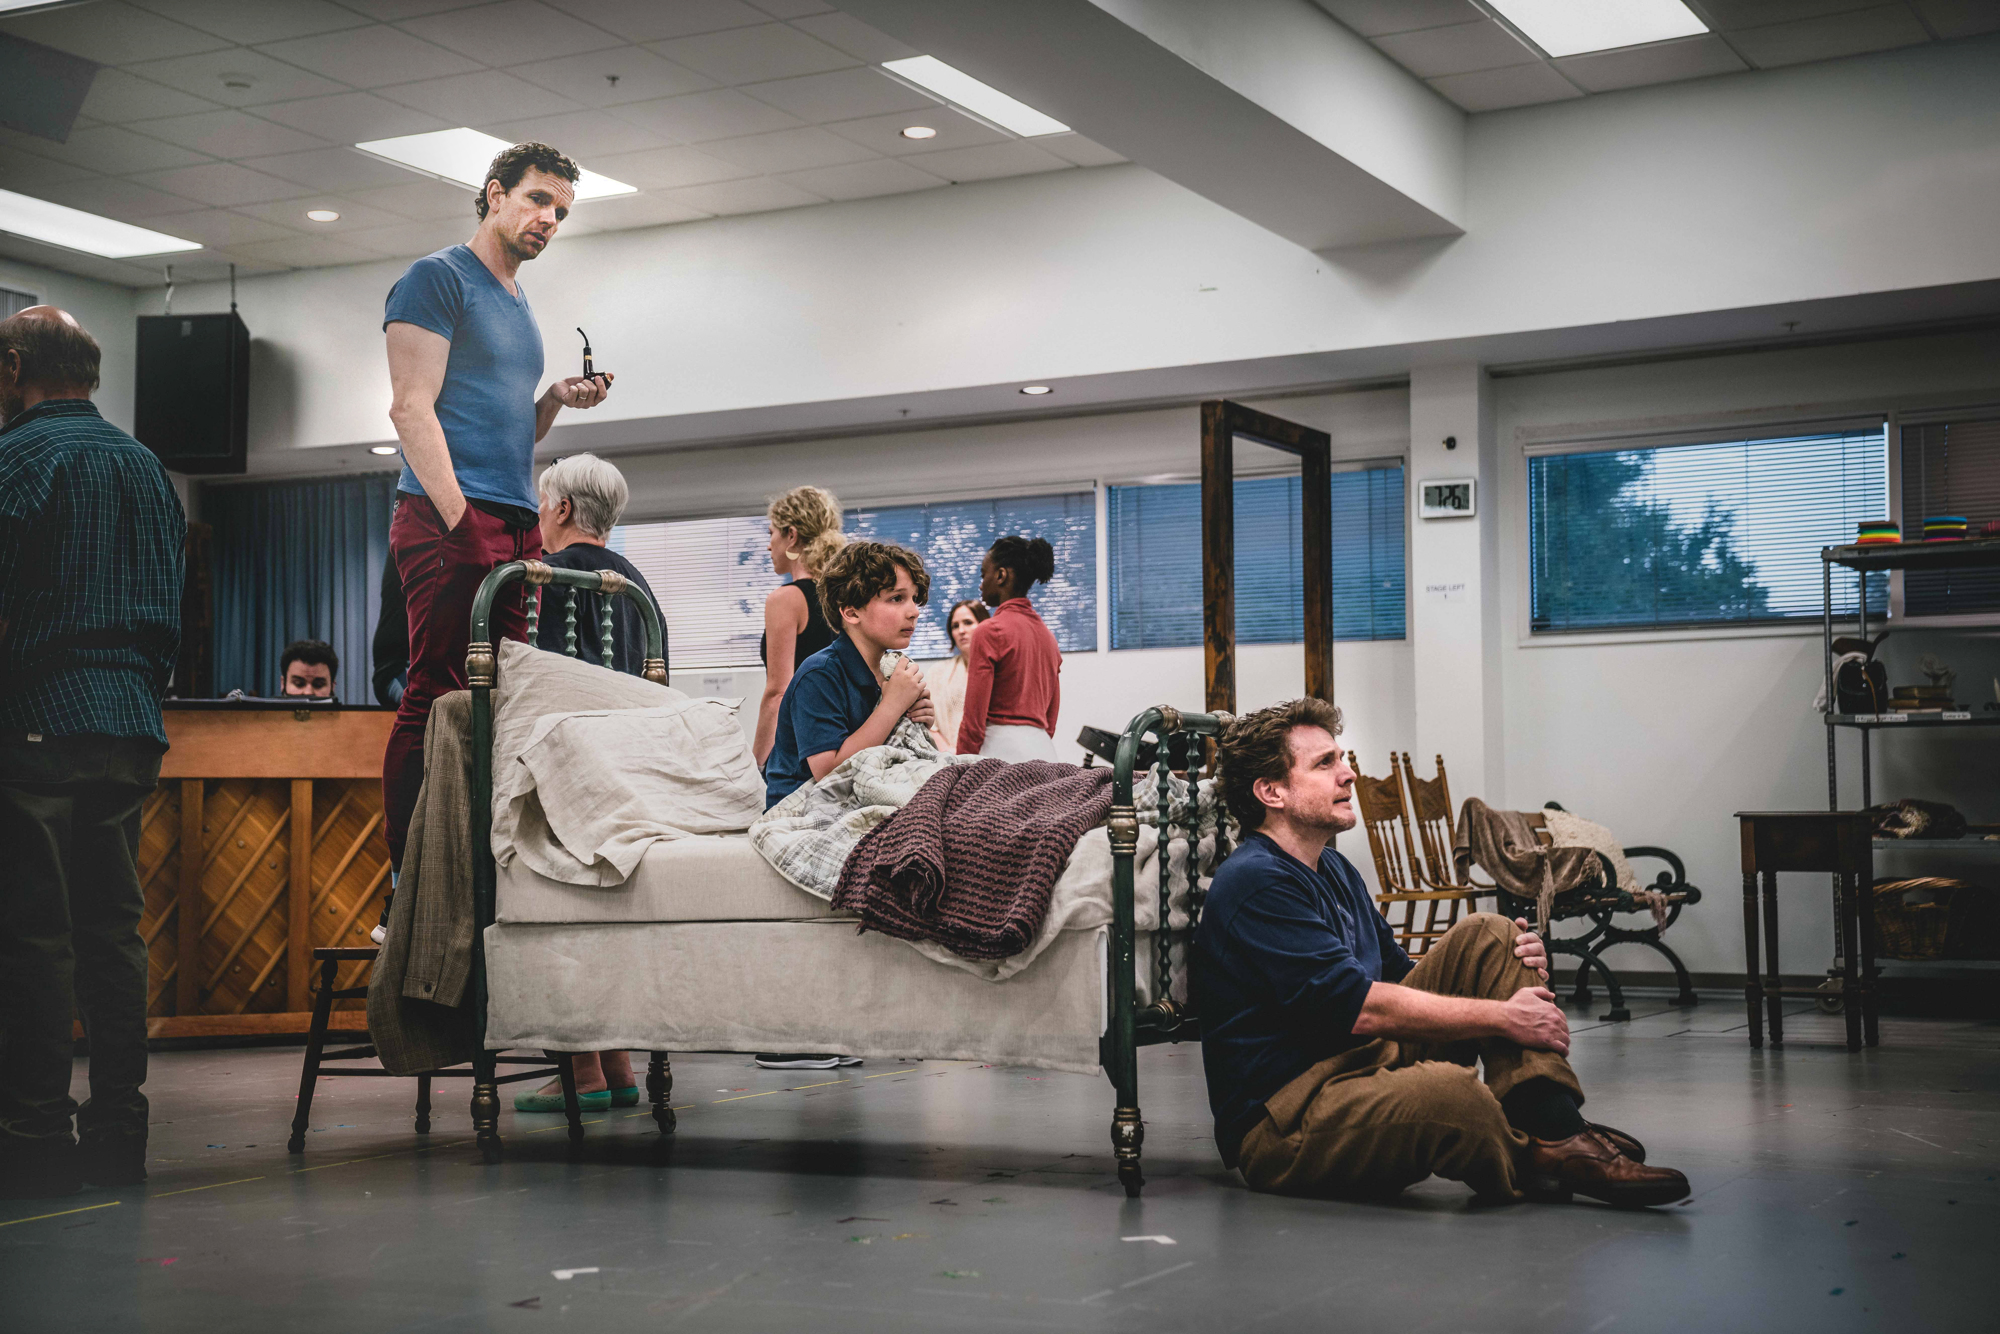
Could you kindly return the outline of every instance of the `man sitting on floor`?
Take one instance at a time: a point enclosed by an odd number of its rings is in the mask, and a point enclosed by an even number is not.
[[[904,716],[926,729],[934,724],[934,710],[923,675],[907,657],[900,657],[885,680],[878,667],[885,654],[907,648],[927,598],[930,579],[919,554],[889,542],[853,542],[837,553],[820,573],[817,589],[827,620],[843,632],[833,644],[808,657],[796,670],[780,704],[773,748],[766,761],[767,809],[806,783],[824,778],[836,765],[867,748],[883,745]]]
[[[1326,845],[1335,833],[1354,828],[1353,770],[1337,740],[1340,712],[1327,702],[1308,697],[1242,717],[1220,739],[1220,787],[1244,838],[1216,872],[1197,933],[1192,974],[1204,1027],[1203,1054],[1219,1149],[1254,1190],[1358,1199],[1390,1195],[1433,1174],[1465,1182],[1486,1200],[1567,1199],[1575,1192],[1625,1207],[1669,1204],[1690,1194],[1679,1171],[1646,1165],[1637,1140],[1581,1118],[1582,1090],[1566,1058],[1570,1032],[1547,981],[1545,946],[1522,922],[1479,912],[1457,923],[1415,964],[1398,946],[1351,863]]]

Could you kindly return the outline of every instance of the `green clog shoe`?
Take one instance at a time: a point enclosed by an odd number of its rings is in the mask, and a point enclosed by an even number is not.
[[[564,1097],[559,1090],[552,1093],[536,1091],[517,1094],[513,1101],[516,1112],[539,1113],[561,1113],[565,1111]],[[613,1093],[608,1089],[579,1094],[577,1100],[581,1112],[605,1111],[613,1105]],[[636,1103],[636,1088],[632,1092]]]
[[[610,1090],[611,1099],[610,1106],[620,1108],[636,1106],[640,1101],[640,1090],[636,1085],[622,1089]]]

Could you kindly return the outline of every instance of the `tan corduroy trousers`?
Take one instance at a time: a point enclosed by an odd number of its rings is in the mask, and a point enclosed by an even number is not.
[[[1526,1050],[1502,1038],[1426,1044],[1384,1038],[1356,1047],[1313,1066],[1266,1101],[1266,1116],[1246,1134],[1239,1152],[1239,1169],[1255,1190],[1297,1195],[1361,1198],[1388,1196],[1433,1174],[1464,1182],[1483,1196],[1515,1196],[1516,1161],[1529,1141],[1506,1122],[1498,1099],[1529,1078],[1548,1077],[1582,1099],[1581,1089],[1566,1059],[1551,1052]],[[1505,1000],[1523,987],[1544,985],[1540,976],[1513,955],[1517,926],[1502,916],[1481,913],[1463,919],[1433,945],[1401,984],[1442,995]],[[1475,1060],[1484,1066],[1484,1084],[1474,1072]]]

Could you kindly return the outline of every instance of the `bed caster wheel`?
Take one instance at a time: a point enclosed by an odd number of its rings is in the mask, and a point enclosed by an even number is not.
[[[1839,979],[1830,979],[1820,985],[1814,999],[1815,1006],[1820,1013],[1831,1015],[1841,1014],[1844,1009],[1843,981]]]
[[[294,1134],[287,1140],[287,1152],[291,1154],[302,1154],[304,1146],[304,1140],[302,1135]]]
[[[502,1144],[496,1137],[489,1141],[482,1141],[479,1145],[479,1151],[483,1163],[488,1166],[498,1165],[502,1159]]]

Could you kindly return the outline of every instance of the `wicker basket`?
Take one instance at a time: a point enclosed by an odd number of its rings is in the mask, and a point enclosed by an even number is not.
[[[1979,888],[1964,881],[1946,877],[1920,877],[1877,881],[1873,886],[1875,918],[1878,932],[1880,957],[1909,960],[1925,960],[1946,958],[1951,942],[1954,901],[1964,896],[1978,896]]]

